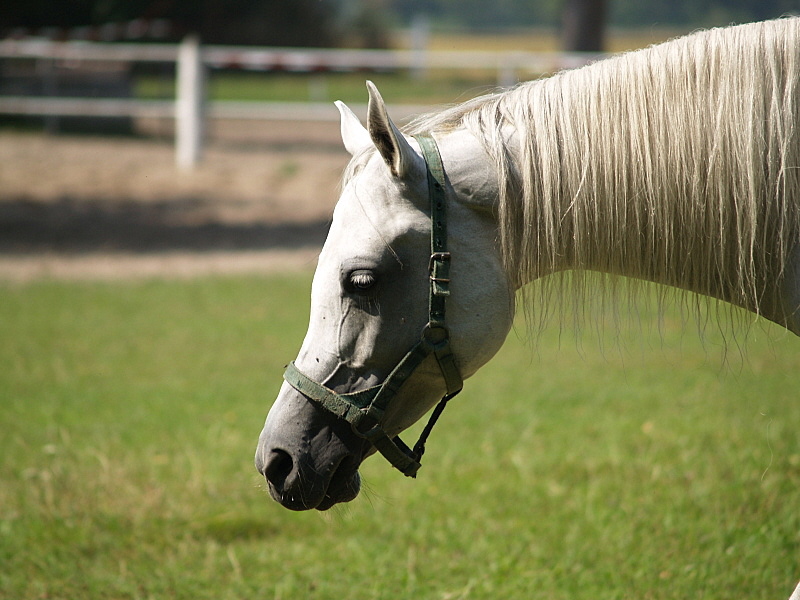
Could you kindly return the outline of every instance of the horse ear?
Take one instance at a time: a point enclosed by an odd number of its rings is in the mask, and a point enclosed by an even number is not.
[[[414,150],[406,139],[389,117],[383,99],[376,87],[371,81],[366,81],[369,94],[367,128],[372,141],[395,176],[400,178],[409,176],[416,172],[424,173],[423,160]]]
[[[336,101],[335,104],[340,113],[341,119],[341,134],[344,145],[347,151],[352,155],[354,155],[372,144],[372,140],[367,130],[363,126],[357,116],[342,101]]]

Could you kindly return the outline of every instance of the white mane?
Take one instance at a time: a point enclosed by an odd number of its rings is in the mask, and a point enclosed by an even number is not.
[[[562,270],[591,270],[655,281],[723,299],[756,312],[763,307],[766,286],[780,285],[788,253],[800,239],[800,18],[787,19],[706,31],[519,86],[507,92],[485,96],[436,114],[421,117],[408,128],[414,133],[467,127],[485,144],[501,180],[498,209],[500,242],[507,271],[518,285]],[[580,292],[581,276],[572,276],[570,286],[559,285],[557,291]]]

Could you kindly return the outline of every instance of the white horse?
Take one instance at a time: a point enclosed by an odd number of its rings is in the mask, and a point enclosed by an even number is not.
[[[572,271],[570,278],[547,277],[540,294],[523,296],[529,310],[545,300],[561,302],[586,296],[584,271],[605,272],[611,293],[618,276],[656,282],[740,306],[800,334],[800,18],[785,19],[703,32],[477,99],[412,123],[409,134],[433,136],[439,149],[426,137],[405,137],[391,121],[378,90],[370,83],[367,128],[340,102],[342,138],[352,158],[313,281],[310,323],[306,338],[264,426],[256,454],[256,467],[267,478],[271,495],[288,509],[324,509],[355,498],[360,488],[358,465],[376,448],[407,475],[415,474],[422,448],[411,451],[393,437],[423,416],[442,396],[448,398],[501,347],[513,321],[516,290],[549,274]],[[437,193],[447,215],[436,212]],[[430,240],[446,225],[445,239]]]

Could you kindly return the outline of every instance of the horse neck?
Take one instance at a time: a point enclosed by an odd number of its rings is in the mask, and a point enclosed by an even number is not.
[[[736,78],[727,71],[712,81],[681,76],[679,67],[669,71],[639,64],[648,60],[646,55],[626,59],[524,86],[508,97],[522,109],[504,108],[527,128],[505,128],[502,145],[495,144],[492,154],[497,168],[508,176],[499,178],[498,226],[507,269],[519,286],[553,273],[568,270],[597,271],[656,282],[707,295],[761,312],[766,304],[777,302],[766,283],[779,278],[788,249],[798,236],[798,208],[792,194],[797,189],[798,177],[790,167],[799,161],[797,141],[789,142],[793,115],[770,112],[775,106],[796,106],[795,88],[753,62],[737,66]]]
[[[604,169],[594,166],[593,179],[616,182],[605,195],[591,194],[597,201],[591,205],[578,193],[558,197],[555,205],[561,210],[558,229],[543,233],[525,224],[541,222],[547,212],[541,204],[525,197],[521,181],[524,164],[517,130],[509,128],[503,130],[506,165],[492,157],[497,152],[466,128],[452,130],[439,139],[449,181],[455,190],[458,203],[481,215],[481,233],[500,240],[500,252],[507,280],[518,289],[538,279],[546,281],[536,294],[523,294],[523,309],[530,313],[541,300],[556,300],[561,312],[571,304],[580,312],[577,304],[589,298],[582,273],[593,271],[653,282],[712,297],[751,310],[800,334],[800,319],[790,316],[798,310],[799,285],[787,304],[776,273],[783,267],[757,259],[760,269],[751,284],[756,289],[749,292],[743,287],[741,275],[724,272],[725,260],[742,252],[740,247],[729,248],[734,240],[707,235],[706,230],[693,221],[697,203],[690,193],[702,196],[700,188],[683,182],[687,190],[680,190],[678,183],[671,186],[674,198],[657,198],[644,192],[632,193],[626,182],[634,178],[618,161],[609,160]],[[794,281],[800,281],[800,248],[799,244],[794,250]],[[513,234],[527,231],[531,234],[518,246],[509,245]],[[669,225],[667,235],[656,229],[659,212]],[[625,215],[621,222],[608,222],[607,213],[621,212]],[[549,175],[559,182],[569,177],[569,172],[551,171]],[[545,276],[568,271],[577,272],[565,280]],[[614,292],[618,280],[615,276],[602,290]],[[550,311],[536,307],[537,319],[544,319]],[[672,239],[693,234],[694,238]],[[505,178],[498,173],[511,173]]]
[[[652,207],[635,203],[644,200],[643,194],[635,194],[632,200],[621,202],[630,214],[623,223],[608,221],[608,214],[619,210],[620,193],[614,186],[602,196],[587,189],[587,174],[582,174],[575,190],[569,187],[570,180],[576,178],[562,161],[553,169],[541,167],[533,170],[538,175],[527,182],[523,181],[526,168],[530,170],[531,157],[524,156],[524,144],[517,129],[507,127],[502,130],[503,152],[489,148],[466,128],[451,130],[440,142],[449,180],[461,205],[491,216],[504,256],[508,279],[519,289],[538,279],[563,271],[595,271],[661,283],[729,300],[724,291],[707,284],[699,285],[678,264],[664,265],[664,252],[655,250],[653,242],[657,235],[645,218],[654,211]],[[604,181],[616,177],[623,182],[627,176],[622,170],[623,166],[610,161],[603,171],[593,166],[592,179]]]

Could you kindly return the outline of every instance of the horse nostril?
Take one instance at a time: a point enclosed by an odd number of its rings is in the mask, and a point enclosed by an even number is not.
[[[265,467],[263,473],[268,482],[278,489],[283,489],[286,480],[293,470],[294,465],[291,456],[285,451],[278,449],[273,449],[270,454]]]

